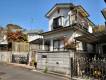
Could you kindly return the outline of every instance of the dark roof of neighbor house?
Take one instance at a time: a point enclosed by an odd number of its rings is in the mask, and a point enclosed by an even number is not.
[[[7,27],[9,29],[21,29],[23,28],[18,25],[14,24],[7,24],[6,28]]]
[[[105,19],[106,19],[106,8],[105,8],[101,11]]]
[[[90,32],[85,31],[82,29],[81,29],[79,24],[75,24],[65,27],[54,29],[54,30],[42,33],[40,34],[44,36],[52,34],[59,32],[71,30],[78,30],[85,34],[88,34]],[[79,27],[78,28],[78,26],[79,26]]]
[[[106,29],[105,31],[93,33],[86,34],[75,38],[76,40],[88,43],[98,43],[96,42],[100,43],[98,42],[103,43],[101,42],[106,42]]]
[[[89,16],[89,15],[85,9],[80,5],[76,6],[74,4],[70,3],[58,3],[56,4],[49,10],[45,16],[48,18],[55,10],[62,8],[66,8],[73,9],[77,8],[77,10],[81,11],[84,15]]]

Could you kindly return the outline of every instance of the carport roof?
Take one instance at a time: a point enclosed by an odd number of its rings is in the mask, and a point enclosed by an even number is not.
[[[91,33],[80,36],[75,38],[76,40],[84,42],[91,43],[102,42],[106,42],[106,31],[102,31],[104,32]]]

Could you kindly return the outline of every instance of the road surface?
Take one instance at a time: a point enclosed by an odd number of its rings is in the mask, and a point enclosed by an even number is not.
[[[31,71],[31,70],[19,67],[18,67],[11,65],[0,63],[0,80],[68,80],[66,79],[65,79],[59,76],[47,74],[42,73],[38,72]]]

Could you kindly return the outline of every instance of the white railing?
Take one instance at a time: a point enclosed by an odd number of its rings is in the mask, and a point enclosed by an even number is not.
[[[88,23],[86,19],[82,18],[79,16],[78,15],[76,20],[75,16],[77,15],[73,15],[73,16],[68,17],[70,16],[64,17],[64,26],[63,24],[64,27],[69,26],[73,24],[80,24],[82,28],[87,30],[88,26]]]

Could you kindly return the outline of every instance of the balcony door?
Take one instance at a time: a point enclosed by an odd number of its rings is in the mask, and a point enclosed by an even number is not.
[[[53,29],[61,28],[62,26],[62,16],[60,16],[58,17],[53,19]]]

